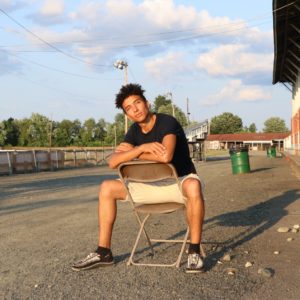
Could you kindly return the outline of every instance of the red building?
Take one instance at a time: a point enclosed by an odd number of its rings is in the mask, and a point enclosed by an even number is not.
[[[247,146],[251,150],[265,150],[271,146],[275,146],[279,150],[284,150],[286,147],[285,142],[286,138],[291,134],[289,133],[238,133],[236,134],[212,134],[208,135],[206,141],[205,140],[206,145],[206,149],[229,149],[233,146],[239,145],[242,146]]]

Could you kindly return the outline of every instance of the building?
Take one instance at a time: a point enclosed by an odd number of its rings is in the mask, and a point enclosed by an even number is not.
[[[291,134],[290,138],[291,148],[288,149],[291,154],[300,155],[300,0],[273,0],[273,16],[274,38],[274,56],[273,79],[273,85],[279,82],[285,85],[292,92],[292,106],[291,129]]]
[[[206,143],[206,149],[217,149],[215,150],[224,149],[229,149],[233,146],[239,145],[240,146],[247,146],[251,150],[265,150],[271,146],[275,146],[280,151],[284,150],[286,147],[285,143],[286,139],[291,133],[238,133],[236,134],[211,134],[207,136]]]
[[[191,125],[184,128],[184,131],[188,142],[192,142],[203,141],[206,137],[208,133],[209,128],[209,124],[208,120],[205,120],[205,121],[194,124]]]
[[[190,153],[192,158],[196,160],[196,161],[205,159],[204,158],[204,142],[208,134],[209,128],[209,124],[208,120],[205,120],[205,121],[190,125],[184,128],[184,130],[189,146]]]

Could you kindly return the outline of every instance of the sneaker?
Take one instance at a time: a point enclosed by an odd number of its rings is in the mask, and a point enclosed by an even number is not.
[[[114,262],[113,257],[111,252],[104,256],[97,253],[98,252],[95,252],[91,253],[85,258],[77,262],[72,265],[72,269],[76,271],[92,269],[93,268],[103,266],[108,266],[113,264]]]
[[[188,260],[186,269],[186,273],[200,273],[204,272],[204,264],[202,259],[200,255],[201,254],[194,253],[188,255]]]

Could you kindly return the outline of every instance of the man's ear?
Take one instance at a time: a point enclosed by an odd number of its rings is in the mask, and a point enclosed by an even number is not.
[[[151,109],[151,105],[147,100],[147,103],[148,109]]]

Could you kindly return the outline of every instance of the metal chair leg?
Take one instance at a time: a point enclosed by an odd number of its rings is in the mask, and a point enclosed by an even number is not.
[[[133,260],[133,257],[139,241],[140,237],[142,233],[143,232],[144,232],[147,238],[147,239],[152,251],[152,253],[154,253],[152,245],[148,236],[144,229],[144,226],[146,222],[150,215],[149,213],[140,224],[140,229],[137,236],[135,243],[133,248],[129,259],[127,263],[128,266],[132,264]]]

